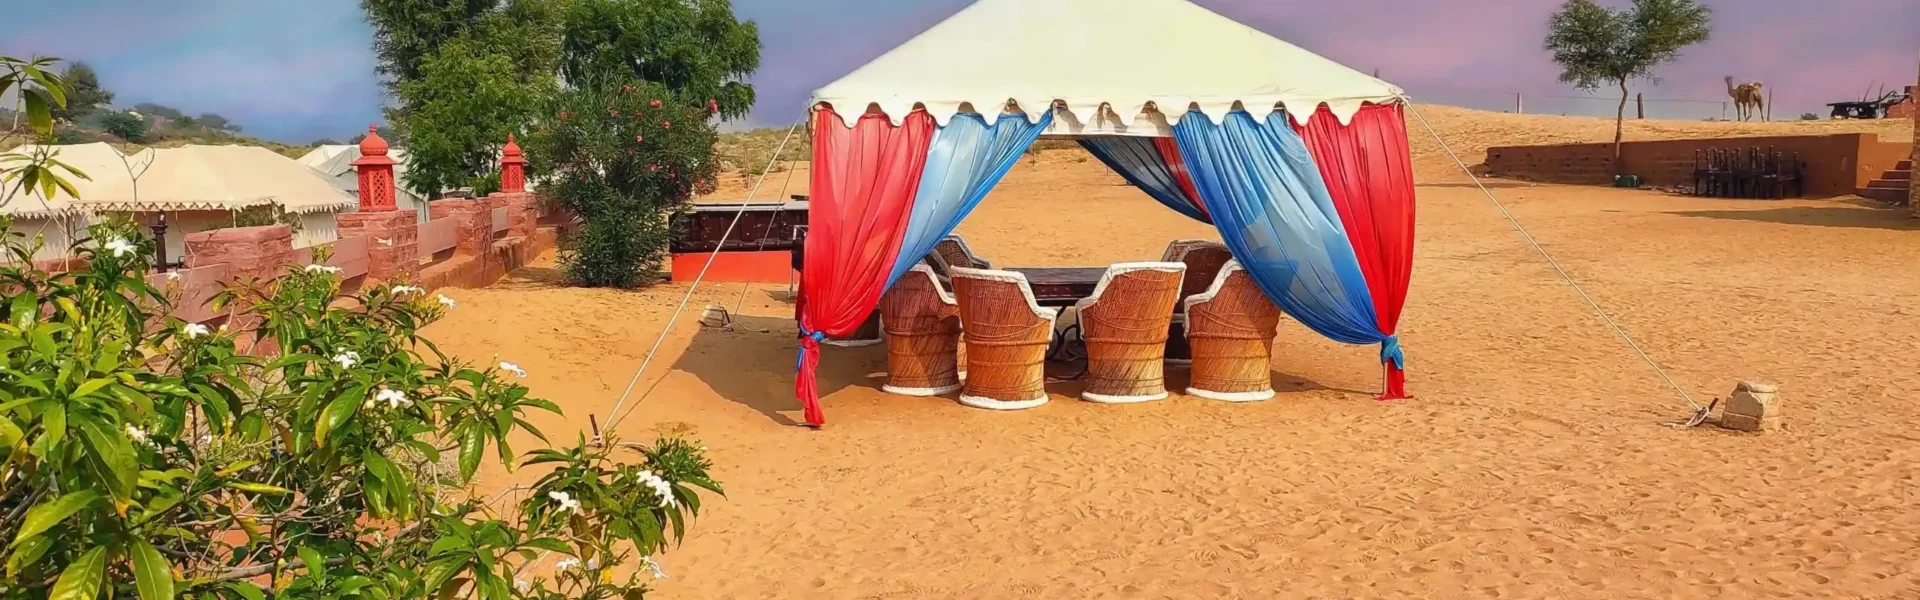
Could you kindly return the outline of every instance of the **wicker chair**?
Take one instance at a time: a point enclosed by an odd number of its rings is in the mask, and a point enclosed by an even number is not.
[[[1242,402],[1266,400],[1276,395],[1271,386],[1271,353],[1280,311],[1257,285],[1236,260],[1225,265],[1208,290],[1184,301],[1188,327],[1187,333],[1193,356],[1189,395],[1221,401]]]
[[[1184,254],[1191,248],[1195,246],[1213,243],[1206,240],[1194,239],[1182,239],[1171,241],[1163,252],[1160,262],[1179,262]]]
[[[1115,404],[1152,401],[1166,398],[1163,362],[1170,324],[1186,265],[1175,262],[1118,263],[1110,267],[1091,296],[1076,303],[1075,307],[1088,355],[1087,370],[1082,398],[1093,402]]]
[[[1187,245],[1174,260],[1186,265],[1187,269],[1183,279],[1176,308],[1181,307],[1186,299],[1207,289],[1213,282],[1224,265],[1233,259],[1231,252],[1225,245],[1214,242],[1189,240]],[[1176,310],[1169,331],[1169,340],[1166,355],[1166,362],[1177,365],[1189,364],[1191,357],[1185,334],[1185,313]]]
[[[993,268],[990,262],[974,253],[962,238],[956,235],[948,235],[935,245],[934,251],[928,257],[937,262],[936,273],[943,270],[948,271],[955,268],[988,269]]]
[[[931,268],[925,265],[916,265],[883,296],[879,307],[888,345],[888,380],[882,389],[889,393],[913,396],[934,396],[960,390],[957,349],[961,331],[956,300],[940,283]]]
[[[1023,274],[1015,272],[965,268],[951,270],[963,328],[967,367],[964,388],[959,400],[963,405],[994,410],[1017,410],[1037,407],[1046,403],[1044,361],[1052,336],[1058,309],[1040,308]]]

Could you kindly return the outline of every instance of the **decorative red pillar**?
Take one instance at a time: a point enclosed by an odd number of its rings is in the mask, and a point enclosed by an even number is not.
[[[377,134],[377,128],[370,124],[368,134],[359,144],[361,157],[351,163],[358,173],[359,201],[358,205],[360,212],[397,211],[394,171],[395,161],[387,156],[390,145]]]
[[[508,140],[502,149],[500,186],[500,191],[508,193],[520,193],[525,192],[525,175],[524,171],[527,161],[524,157],[521,149],[517,144],[513,134],[509,133]]]

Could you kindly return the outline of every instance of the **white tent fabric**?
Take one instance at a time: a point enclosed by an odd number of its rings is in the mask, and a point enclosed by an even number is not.
[[[357,144],[321,145],[296,160],[325,176],[337,187],[357,197],[359,184],[357,171],[351,164],[362,156]],[[407,151],[401,148],[391,148],[387,156],[395,161],[394,170],[396,182],[396,201],[401,208],[411,210],[424,206],[426,200],[407,188]]]
[[[125,187],[129,165],[136,167],[150,159],[151,149],[132,156],[123,163],[121,153],[106,142],[53,146],[53,159],[79,170],[86,175],[85,179],[56,167],[55,172],[63,177],[85,198],[93,198],[98,194],[94,191],[117,186]],[[19,217],[35,217],[78,213],[79,209],[74,198],[57,189],[53,197],[46,197],[34,190],[22,190],[9,194],[13,186],[7,186],[0,194],[5,203],[0,203],[0,214]],[[29,145],[17,148],[9,152],[29,156],[35,156],[42,147]]]
[[[1166,136],[1191,105],[1217,123],[1238,104],[1260,117],[1279,104],[1293,107],[1297,118],[1306,118],[1323,102],[1343,124],[1366,102],[1390,103],[1404,96],[1399,88],[1183,0],[981,0],[844,77],[816,91],[809,106],[830,103],[850,127],[873,103],[897,122],[920,103],[942,126],[957,112],[976,112],[995,120],[1004,102],[1015,101],[1034,123],[1056,100],[1065,104],[1047,134]]]
[[[260,147],[191,145],[186,147],[147,150],[153,157],[139,177],[137,195],[131,179],[124,177],[83,192],[83,198],[75,204],[92,210],[127,211],[235,210],[274,203],[290,213],[340,212],[355,206],[357,199],[327,182],[325,178],[294,160]],[[142,163],[135,162],[136,173]]]

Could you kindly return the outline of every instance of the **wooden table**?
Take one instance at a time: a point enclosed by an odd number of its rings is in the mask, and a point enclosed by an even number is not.
[[[1092,295],[1107,267],[1040,267],[1036,268],[1013,268],[1008,270],[1020,273],[1026,277],[1038,303],[1043,306],[1066,307]]]

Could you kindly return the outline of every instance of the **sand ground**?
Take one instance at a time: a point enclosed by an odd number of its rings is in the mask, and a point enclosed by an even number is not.
[[[967,409],[948,399],[895,397],[878,391],[884,348],[828,349],[821,373],[828,428],[803,430],[791,391],[794,328],[784,286],[722,284],[699,289],[627,403],[638,408],[615,428],[629,439],[683,431],[708,444],[729,497],[707,503],[686,544],[664,555],[663,598],[1425,598],[1920,597],[1920,442],[1914,350],[1920,343],[1920,220],[1847,200],[1777,202],[1697,199],[1637,191],[1493,182],[1497,195],[1570,272],[1701,402],[1726,393],[1740,377],[1781,384],[1788,429],[1763,435],[1664,427],[1688,407],[1596,317],[1470,185],[1416,145],[1421,160],[1416,271],[1401,326],[1415,401],[1379,404],[1377,350],[1329,343],[1296,324],[1283,323],[1273,360],[1277,399],[1237,406],[1178,395],[1149,405],[1103,406],[1076,401],[1076,384],[1052,384],[1052,404],[1016,414]],[[676,283],[633,292],[562,288],[548,261],[488,289],[450,291],[461,307],[427,332],[443,349],[480,361],[493,355],[525,366],[533,392],[560,402],[568,415],[533,420],[560,439],[607,415],[687,287]],[[960,230],[979,252],[1006,266],[1090,265],[1155,257],[1169,238],[1213,237],[1207,227],[1181,219],[1071,152],[1022,163]],[[744,303],[737,331],[703,330],[694,322],[702,305]],[[487,471],[480,487],[496,490],[536,474]]]

